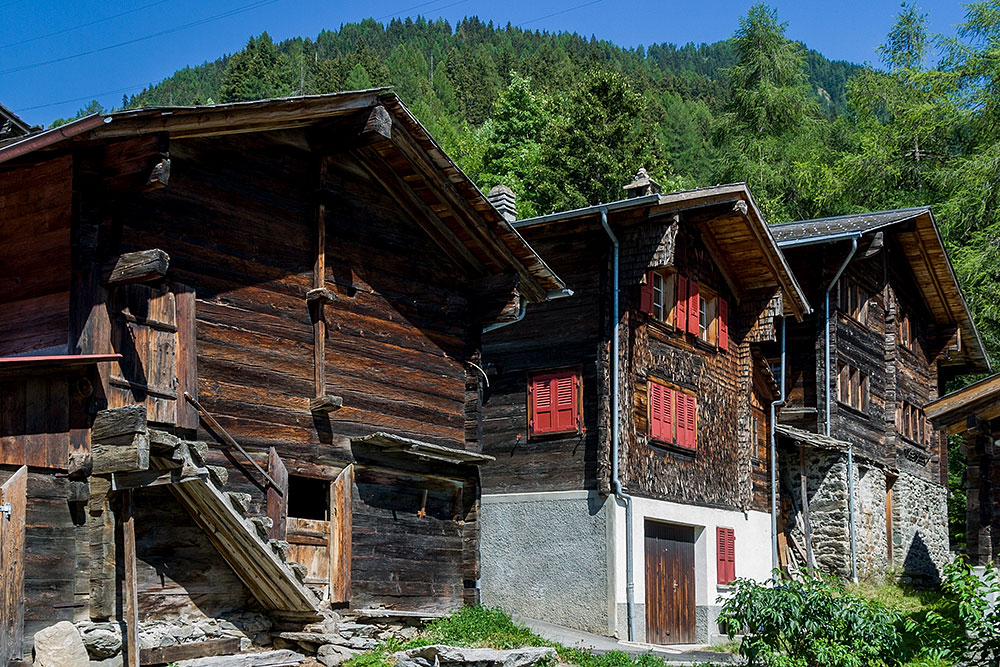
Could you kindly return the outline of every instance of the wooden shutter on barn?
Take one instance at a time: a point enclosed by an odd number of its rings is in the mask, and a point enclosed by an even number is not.
[[[24,615],[25,609],[24,582],[27,468],[22,466],[0,487],[0,504],[9,505],[9,515],[0,514],[0,665],[6,666],[9,661],[19,660],[22,656]]]
[[[677,274],[677,294],[675,312],[675,326],[682,330],[687,330],[688,281],[683,275]]]
[[[332,510],[330,540],[331,565],[330,570],[331,601],[340,603],[349,602],[351,597],[351,573],[352,551],[354,466],[352,463],[343,469],[331,486],[331,506]]]
[[[646,279],[645,284],[640,285],[640,311],[649,315],[653,314],[654,292],[653,284],[654,280],[654,271],[649,271],[646,275]]]
[[[695,336],[699,336],[700,312],[700,299],[699,286],[697,282],[688,280],[688,295],[689,295],[687,307],[688,316],[687,323],[687,331]]]
[[[728,351],[729,345],[728,303],[725,299],[720,297],[718,300],[718,341],[719,347],[723,350]]]
[[[112,371],[109,407],[114,408],[139,403],[146,404],[148,421],[156,423],[171,424],[192,428],[197,427],[197,413],[183,398],[184,390],[196,395],[196,358],[194,322],[194,291],[179,285],[172,287],[131,284],[116,288],[111,294],[110,305],[112,312],[112,343],[115,351],[123,355],[116,373]]]

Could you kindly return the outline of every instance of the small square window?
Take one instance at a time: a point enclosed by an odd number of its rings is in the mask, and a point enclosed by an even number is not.
[[[542,435],[562,433],[578,433],[581,428],[582,401],[581,394],[581,376],[579,370],[564,370],[560,371],[538,373],[530,376],[528,386],[528,400],[529,434],[534,435]]]

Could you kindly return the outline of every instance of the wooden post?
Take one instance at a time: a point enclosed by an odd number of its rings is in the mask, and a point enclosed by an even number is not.
[[[967,496],[967,552],[972,565],[984,565],[992,560],[993,484],[993,442],[987,422],[985,427],[977,416],[970,415],[967,422],[967,429],[964,435],[968,461],[967,476],[968,483]]]
[[[326,326],[323,301],[309,303],[312,310],[314,341],[314,373],[315,397],[318,399],[326,396],[325,366],[325,348]],[[316,218],[316,250],[313,274],[313,290],[325,289],[326,257],[326,207],[321,198],[317,203]],[[319,189],[321,192],[325,185],[327,173],[327,161],[324,155],[320,160],[319,171]]]
[[[139,667],[138,616],[136,560],[136,550],[133,509],[133,494],[132,490],[121,491],[124,571],[123,604],[123,614],[126,627],[126,657],[128,667]]]
[[[808,489],[808,485],[806,473],[805,447],[801,443],[799,447],[801,497],[804,527],[804,532],[806,556],[806,564],[810,576],[814,576],[814,560],[812,544],[811,526],[809,510]]]

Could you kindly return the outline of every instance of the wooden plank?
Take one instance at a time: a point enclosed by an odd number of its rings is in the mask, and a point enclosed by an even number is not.
[[[147,413],[145,404],[134,404],[118,408],[102,410],[96,414],[91,430],[91,439],[93,443],[121,445],[127,445],[132,443],[136,434],[145,433],[147,429]]]
[[[133,512],[133,490],[125,490],[121,494],[122,509],[123,558],[124,562],[123,605],[123,620],[126,626],[125,659],[128,667],[138,667],[140,663],[139,648],[139,625],[137,592],[136,559],[135,526]]]
[[[177,393],[182,396],[185,392],[197,398],[198,394],[196,295],[194,288],[174,282],[172,286],[175,296],[177,335],[177,351],[176,355],[177,375]],[[198,429],[198,412],[189,401],[180,401],[177,406],[177,427],[189,429]]]
[[[800,442],[799,447],[800,491],[802,500],[801,504],[803,513],[804,527],[804,532],[806,547],[806,563],[810,576],[814,575],[815,562],[813,553],[812,542],[812,534],[809,510],[808,483],[806,472],[805,447]]]
[[[277,484],[267,487],[267,514],[272,522],[269,538],[283,540],[286,535],[288,471],[274,447],[272,447],[268,451],[268,472]]]
[[[170,256],[160,248],[140,251],[124,253],[108,264],[104,283],[109,286],[116,286],[137,283],[150,282],[164,278],[169,267]]]
[[[133,436],[132,442],[128,445],[114,445],[92,444],[92,474],[100,474],[144,470],[149,469],[149,438],[144,432]]]
[[[351,597],[351,573],[352,551],[354,464],[346,467],[331,485],[332,530],[330,532],[330,545],[331,559],[330,576],[331,598],[333,602],[349,602]]]
[[[326,324],[324,308],[324,301],[314,300],[309,302],[313,324],[314,350],[314,396],[318,398],[326,395],[325,345],[326,339]],[[326,288],[326,206],[322,199],[317,204],[315,215],[316,243],[314,250],[313,291]],[[327,161],[324,155],[319,161],[318,187],[321,191],[325,185],[327,174]]]
[[[116,472],[112,474],[112,490],[117,491],[191,482],[198,479],[208,479],[209,475],[208,470],[203,468],[171,468],[125,472]]]
[[[216,656],[223,656],[240,652],[240,640],[236,638],[214,640],[147,649],[140,649],[139,665],[156,665],[197,658]]]
[[[9,506],[7,513],[0,513],[0,664],[6,665],[8,661],[21,659],[22,654],[24,615],[24,563],[27,468],[22,465],[0,488],[0,504]]]

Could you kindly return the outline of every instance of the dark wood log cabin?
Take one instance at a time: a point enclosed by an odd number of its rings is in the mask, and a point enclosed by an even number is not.
[[[957,375],[988,370],[988,359],[929,208],[921,207],[775,225],[772,231],[810,300],[817,305],[814,317],[788,327],[788,395],[779,420],[789,428],[784,437],[791,491],[789,522],[793,522],[801,501],[800,478],[812,505],[827,507],[804,521],[811,531],[793,530],[804,549],[815,551],[816,566],[854,577],[896,571],[908,576],[935,577],[949,552],[946,518],[947,439],[931,427],[922,409]],[[830,435],[840,445],[825,449],[810,434]]]
[[[484,451],[498,460],[483,468],[483,602],[594,632],[656,643],[707,641],[720,633],[713,626],[717,597],[735,576],[767,578],[771,569],[767,429],[770,404],[778,391],[760,345],[775,340],[778,317],[802,318],[809,308],[744,184],[662,195],[642,172],[628,189],[636,197],[513,223],[573,289],[574,297],[530,306],[525,320],[487,334],[483,348],[490,384],[484,404]],[[614,331],[618,331],[618,383],[613,362]],[[616,448],[612,431],[616,409],[620,432]]]
[[[522,306],[564,289],[564,285],[450,160],[394,94],[379,90],[206,107],[154,108],[95,116],[0,146],[0,431],[2,478],[27,465],[27,519],[23,595],[12,592],[3,618],[14,626],[21,600],[28,655],[33,631],[60,620],[126,620],[130,643],[139,629],[158,619],[233,618],[252,610],[311,614],[328,605],[435,613],[478,601],[479,557],[478,519],[481,416],[480,336],[485,325],[515,318]]]

